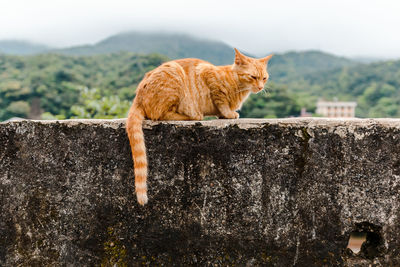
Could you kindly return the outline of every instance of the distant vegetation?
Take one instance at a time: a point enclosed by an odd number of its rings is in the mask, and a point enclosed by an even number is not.
[[[127,33],[111,37],[95,45],[56,50],[51,53],[27,56],[0,55],[0,120],[5,120],[14,116],[30,118],[111,118],[124,117],[135,94],[135,88],[145,73],[171,58],[190,57],[202,58],[217,64],[230,64],[233,60],[233,49],[223,43],[199,40],[183,35]],[[356,110],[358,117],[400,117],[400,61],[390,61],[367,64],[361,64],[352,60],[316,51],[306,51],[274,55],[269,64],[270,80],[264,93],[250,96],[241,111],[241,117],[282,117],[297,116],[302,106],[311,111],[315,110],[316,99],[323,97],[329,99],[336,97],[341,100],[356,100],[359,105]],[[34,50],[15,45],[10,47],[17,51],[21,47],[21,53],[27,53]],[[39,46],[37,51],[49,51]],[[0,42],[0,51],[6,46]],[[123,50],[132,52],[116,52]]]
[[[316,98],[313,96],[322,96],[331,99],[334,97],[344,100],[355,100],[359,103],[356,112],[356,116],[361,117],[400,117],[400,61],[386,61],[364,65],[360,65],[352,67],[345,67],[328,71],[317,72],[308,74],[303,77],[303,82],[291,81],[288,85],[294,93],[309,99]]]
[[[280,83],[284,83],[300,79],[307,74],[321,72],[319,71],[338,69],[344,67],[356,66],[359,63],[343,57],[339,57],[319,51],[306,51],[304,52],[290,52],[283,54],[278,54],[274,56],[270,63],[270,71],[275,81],[279,81]]]
[[[81,57],[76,57],[48,54],[33,56],[0,56],[0,121],[16,116],[20,117],[37,118],[45,111],[47,118],[56,115],[60,118],[69,118],[79,115],[76,107],[84,105],[86,100],[96,100],[100,105],[102,101],[132,101],[136,86],[146,72],[158,66],[168,58],[157,54],[148,55],[139,55],[125,52],[113,54]],[[84,88],[96,88],[98,96],[82,95]],[[115,116],[125,116],[125,111]]]

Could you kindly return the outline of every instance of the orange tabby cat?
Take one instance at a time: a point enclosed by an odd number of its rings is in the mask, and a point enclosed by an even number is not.
[[[266,69],[267,63],[272,55],[260,59],[256,59],[245,56],[235,49],[235,59],[233,65],[223,66],[215,66],[208,62],[192,58],[176,60],[165,63],[146,74],[138,86],[136,96],[130,109],[126,125],[126,129],[130,142],[134,164],[135,182],[135,188],[139,204],[143,205],[147,203],[147,161],[142,126],[142,122],[145,118],[153,120],[202,120],[204,115],[212,115],[228,119],[237,119],[240,115],[235,111],[240,109],[242,104],[251,92],[256,93],[262,90],[269,76]]]

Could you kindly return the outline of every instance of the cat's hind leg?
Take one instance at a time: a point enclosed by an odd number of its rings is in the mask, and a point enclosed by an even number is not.
[[[154,102],[158,103],[154,107],[151,112],[154,117],[150,119],[161,120],[199,120],[197,121],[203,120],[203,115],[199,111],[194,108],[193,101],[186,103],[185,99],[180,99],[179,95],[172,93],[175,91],[172,89],[170,89],[170,93],[163,95],[160,94],[158,99]]]
[[[172,111],[168,111],[168,112],[164,114],[161,118],[161,120],[174,120],[172,121],[181,120],[191,120],[191,118],[189,116],[182,114],[177,113]]]
[[[183,114],[189,117],[190,120],[200,121],[203,120],[204,117],[197,107],[197,104],[195,99],[194,98],[186,97],[182,99],[181,99],[180,103],[177,109],[177,111],[179,114]]]

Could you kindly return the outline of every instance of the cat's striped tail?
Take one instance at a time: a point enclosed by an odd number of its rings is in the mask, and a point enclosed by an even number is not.
[[[126,124],[126,129],[130,143],[134,163],[135,185],[135,189],[137,197],[138,202],[140,205],[144,205],[148,202],[147,191],[147,162],[146,151],[143,132],[142,127],[142,123],[144,119],[144,111],[134,103],[131,107],[129,113]]]

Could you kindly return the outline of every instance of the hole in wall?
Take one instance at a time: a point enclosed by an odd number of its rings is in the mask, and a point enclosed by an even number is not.
[[[382,227],[366,222],[364,222],[355,224],[355,229],[350,235],[348,244],[347,248],[351,249],[352,252],[365,258],[369,259],[373,259],[376,257],[382,256],[385,249],[382,234]]]
[[[361,247],[362,245],[366,240],[367,233],[363,232],[352,232],[350,235],[350,236],[347,248],[351,249],[355,254],[359,253],[361,251]]]

